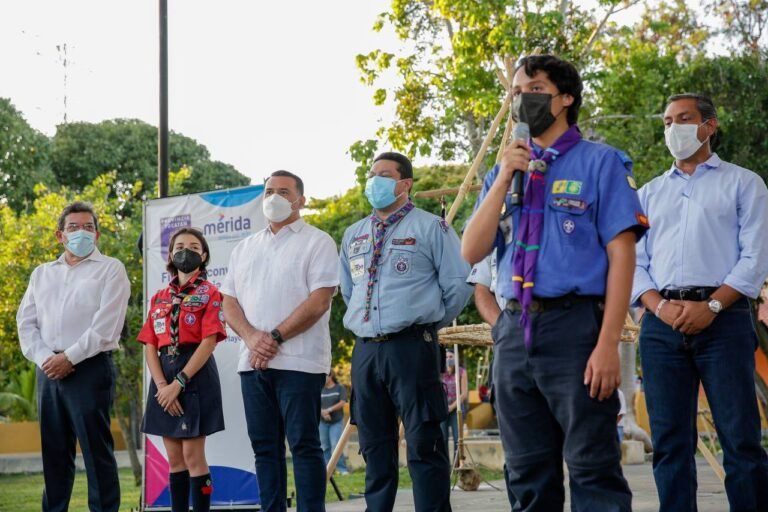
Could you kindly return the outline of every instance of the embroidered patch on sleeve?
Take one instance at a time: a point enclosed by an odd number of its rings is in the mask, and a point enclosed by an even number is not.
[[[643,214],[638,212],[636,216],[638,223],[644,227],[649,227],[649,222],[647,217]]]

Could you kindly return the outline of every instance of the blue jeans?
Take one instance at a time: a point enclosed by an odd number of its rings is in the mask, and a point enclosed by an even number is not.
[[[768,459],[760,443],[761,437],[754,378],[754,354],[756,338],[747,301],[741,300],[719,314],[709,328],[695,336],[683,336],[649,312],[644,316],[640,336],[640,347],[646,397],[654,448],[653,461],[654,475],[659,495],[661,510],[675,512],[697,511],[696,496],[697,486],[695,456],[698,435],[696,427],[699,383],[703,384],[720,442],[724,452],[725,488],[732,511],[764,511],[768,500]]]
[[[287,473],[285,451],[285,439],[287,439],[293,458],[294,477],[297,490],[297,510],[310,512],[325,511],[326,471],[317,426],[320,420],[320,394],[326,378],[324,374],[313,374],[296,371],[268,369],[240,373],[243,399],[248,432],[256,463],[256,472],[260,495],[261,510],[265,512],[286,512],[287,488]]]
[[[448,417],[445,421],[441,422],[441,428],[446,444],[446,452],[452,453],[447,449],[449,436],[449,429],[451,430],[453,443],[453,452],[452,452],[454,459],[456,456],[456,452],[458,445],[458,438],[459,434],[458,429],[458,421],[457,410],[455,409],[448,413]]]
[[[345,423],[343,419],[339,421],[331,423],[321,421],[319,425],[319,433],[321,445],[323,451],[326,467],[330,459],[333,452],[338,443],[344,428]],[[337,463],[336,468],[341,472],[347,472],[345,457],[342,453]]]
[[[604,401],[591,398],[583,381],[586,364],[596,344],[602,321],[602,313],[596,301],[566,303],[560,308],[532,314],[533,332],[531,349],[525,347],[523,330],[519,324],[519,314],[508,309],[503,311],[492,331],[495,347],[493,370],[494,397],[501,438],[505,454],[505,473],[511,505],[524,512],[545,512],[562,511],[565,499],[563,461],[568,465],[572,510],[579,512],[631,512],[631,494],[620,467],[620,450],[616,430],[616,421],[620,406],[617,392]]]

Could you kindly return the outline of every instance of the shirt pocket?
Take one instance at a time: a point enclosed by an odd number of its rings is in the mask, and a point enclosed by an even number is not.
[[[89,278],[81,278],[74,282],[72,289],[72,300],[77,307],[82,311],[94,312],[99,309],[104,286],[101,280]]]
[[[395,245],[390,247],[387,260],[384,264],[386,275],[397,278],[409,278],[414,271],[413,267],[418,264],[419,255],[416,245]]]
[[[576,248],[585,248],[597,242],[597,232],[594,224],[592,210],[592,200],[584,198],[564,197],[552,197],[549,202],[550,213],[554,215],[558,238],[564,246]]]

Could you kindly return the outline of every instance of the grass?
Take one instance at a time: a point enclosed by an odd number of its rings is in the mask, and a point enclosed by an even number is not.
[[[41,473],[31,474],[0,475],[0,511],[7,512],[38,512],[41,507],[41,495],[43,487],[43,478]],[[133,485],[133,475],[130,469],[121,469],[119,473],[121,489],[121,511],[129,512],[137,509],[140,497],[140,489]],[[364,489],[365,472],[361,468],[346,475],[335,474],[334,479],[345,499],[352,495],[362,496]],[[77,472],[70,507],[72,511],[88,510],[87,499],[86,476],[84,472]],[[481,468],[480,471],[483,478],[489,481],[503,479],[502,472]],[[406,468],[400,468],[399,488],[409,488],[413,485]],[[327,502],[334,502],[338,500],[332,487],[329,483],[327,490]],[[288,491],[289,495],[295,490],[291,468],[289,467]]]

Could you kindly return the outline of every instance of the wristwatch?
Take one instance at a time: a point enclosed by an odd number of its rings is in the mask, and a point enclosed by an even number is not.
[[[270,333],[272,339],[276,341],[278,345],[280,345],[285,341],[282,336],[282,335],[278,329],[273,329]]]
[[[711,298],[708,302],[707,304],[709,309],[712,313],[717,314],[721,312],[723,308],[722,304],[719,300]]]

